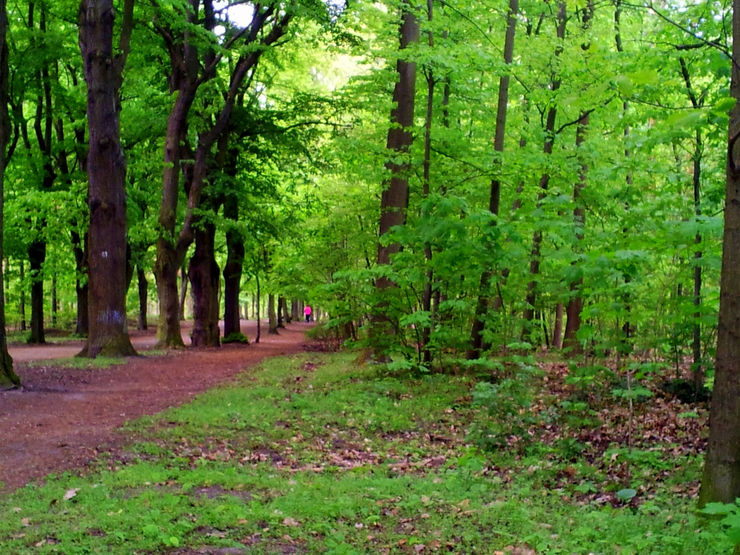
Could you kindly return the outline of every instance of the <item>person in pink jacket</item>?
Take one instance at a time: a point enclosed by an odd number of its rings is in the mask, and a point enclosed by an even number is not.
[[[312,309],[310,305],[306,305],[304,309],[304,313],[306,322],[310,322],[312,315]]]

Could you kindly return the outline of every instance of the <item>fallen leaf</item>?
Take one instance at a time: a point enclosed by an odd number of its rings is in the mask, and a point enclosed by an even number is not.
[[[281,522],[286,526],[297,527],[301,525],[298,521],[291,517],[287,517]]]
[[[66,500],[69,500],[77,496],[77,494],[79,490],[79,488],[75,488],[67,490],[63,498]]]

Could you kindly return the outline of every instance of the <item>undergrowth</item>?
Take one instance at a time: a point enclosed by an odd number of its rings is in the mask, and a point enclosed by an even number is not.
[[[236,383],[205,393],[190,403],[129,424],[130,447],[105,457],[81,475],[67,473],[21,489],[0,501],[0,552],[13,553],[171,552],[176,553],[428,553],[726,553],[732,548],[719,522],[697,516],[691,490],[697,483],[701,459],[660,439],[627,448],[612,437],[603,444],[579,431],[599,429],[607,419],[600,406],[555,394],[542,385],[549,380],[547,372],[529,372],[525,388],[510,382],[516,375],[481,385],[469,376],[427,375],[412,379],[381,375],[374,367],[356,366],[353,354],[314,353],[268,360],[262,367],[244,372]]]

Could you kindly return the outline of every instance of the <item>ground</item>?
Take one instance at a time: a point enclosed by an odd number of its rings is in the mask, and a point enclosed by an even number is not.
[[[15,369],[24,384],[22,389],[0,393],[0,484],[0,492],[8,492],[52,473],[80,467],[105,452],[116,449],[126,438],[115,430],[127,421],[184,403],[215,385],[228,381],[247,367],[257,364],[265,357],[298,352],[305,349],[305,323],[292,323],[275,335],[263,334],[259,344],[231,344],[218,348],[180,351],[130,358],[124,364],[98,368],[70,368],[38,361],[74,356],[82,347],[81,341],[39,346],[12,345],[10,349]],[[155,344],[153,331],[132,333],[132,341],[136,349],[144,353]],[[243,322],[243,330],[250,339],[256,336],[256,323]]]

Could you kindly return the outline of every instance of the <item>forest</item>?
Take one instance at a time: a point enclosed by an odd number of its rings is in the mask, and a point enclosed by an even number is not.
[[[740,159],[740,0],[0,0],[0,391],[24,386],[9,354],[8,343],[44,344],[61,329],[84,341],[80,358],[137,356],[128,332],[155,326],[158,353],[184,349],[182,322],[187,322],[193,349],[256,343],[303,319],[305,305],[313,307],[316,323],[306,327],[308,337],[340,353],[303,364],[329,368],[315,386],[329,397],[364,383],[362,402],[378,387],[398,400],[425,398],[419,412],[455,411],[455,444],[466,450],[444,468],[474,489],[494,478],[513,488],[501,468],[541,469],[530,460],[558,460],[557,472],[530,488],[562,491],[570,477],[579,504],[607,504],[632,515],[657,515],[662,494],[681,497],[682,530],[647,532],[642,544],[616,538],[592,552],[690,552],[727,552],[740,544]],[[360,521],[329,549],[327,530],[313,528],[296,552],[358,552],[446,550],[443,540],[355,539]],[[588,552],[590,543],[553,544],[534,533],[499,544],[509,552]],[[185,535],[158,523],[142,550],[179,547]],[[452,552],[487,552],[490,539],[451,531]],[[384,417],[399,435],[404,427],[391,407]],[[262,544],[256,551],[292,552],[282,543]],[[435,495],[411,482],[426,508]],[[473,493],[453,502],[462,519]],[[276,523],[289,531],[302,519],[288,515]],[[257,320],[257,336],[244,333],[243,320]],[[337,365],[350,368],[346,384]],[[349,405],[336,401],[344,418]]]

